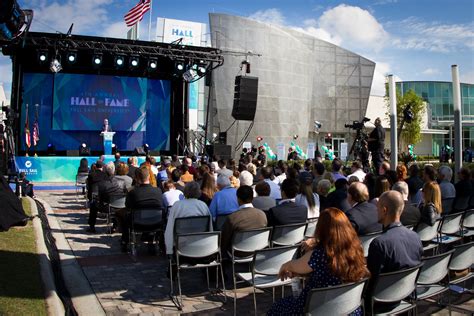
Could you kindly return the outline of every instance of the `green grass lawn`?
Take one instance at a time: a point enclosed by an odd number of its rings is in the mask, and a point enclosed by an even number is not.
[[[6,232],[0,232],[0,315],[46,315],[46,310],[41,283],[38,256],[36,252],[35,235],[31,220],[26,227],[12,228]],[[31,211],[29,203],[26,199],[23,199],[23,206],[27,215],[31,215]]]

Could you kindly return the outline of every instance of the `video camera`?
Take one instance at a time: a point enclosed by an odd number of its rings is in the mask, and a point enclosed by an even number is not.
[[[364,123],[370,121],[370,119],[366,117],[365,116],[362,120],[362,122],[360,122],[357,120],[353,121],[353,123],[351,124],[347,124],[343,125],[347,128],[350,128],[356,130],[360,130],[364,128]]]

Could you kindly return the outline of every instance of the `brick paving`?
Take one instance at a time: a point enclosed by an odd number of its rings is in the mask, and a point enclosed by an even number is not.
[[[88,212],[83,197],[76,200],[75,191],[43,191],[37,190],[36,195],[47,202],[51,207],[72,250],[99,301],[107,315],[174,315],[178,314],[193,315],[231,315],[233,311],[233,291],[227,291],[227,304],[222,302],[223,294],[210,294],[207,289],[205,274],[197,270],[183,271],[182,276],[183,302],[183,310],[179,311],[169,297],[170,283],[166,276],[167,260],[162,256],[148,254],[146,245],[140,245],[136,258],[120,252],[120,234],[106,234],[105,219],[98,219],[97,226],[97,234],[86,233]],[[253,314],[253,292],[251,287],[242,287],[238,289],[237,314]],[[417,313],[424,314],[449,315],[448,311],[434,303],[419,304]],[[258,308],[257,314],[264,314],[272,304],[272,294],[258,292],[257,296]],[[457,298],[460,305],[474,311],[474,298],[466,294]],[[229,273],[226,283],[226,288],[231,289],[232,280]],[[290,294],[292,290],[288,288],[286,292]],[[452,315],[462,315],[454,311]],[[277,292],[277,298],[282,295]]]

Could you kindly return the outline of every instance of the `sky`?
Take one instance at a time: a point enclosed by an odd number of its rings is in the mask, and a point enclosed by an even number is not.
[[[474,83],[474,0],[353,0],[341,1],[319,0],[191,0],[153,0],[152,21],[152,29],[156,30],[156,18],[161,17],[208,23],[208,13],[223,13],[241,16],[272,24],[293,28],[330,42],[377,62],[371,94],[376,95],[384,95],[385,75],[393,74],[397,80],[451,81],[451,65],[458,64],[461,81],[467,83]],[[125,38],[127,29],[122,17],[139,0],[17,0],[22,9],[34,9],[34,16],[31,31],[66,33],[70,25],[74,23],[73,34]],[[0,82],[4,83],[5,92],[9,98],[11,86],[11,63],[8,57],[0,55]],[[147,27],[141,27],[141,39],[148,39]],[[148,21],[148,13],[143,20]]]

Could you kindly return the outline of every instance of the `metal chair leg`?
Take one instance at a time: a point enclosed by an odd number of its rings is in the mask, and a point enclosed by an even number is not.
[[[224,302],[226,303],[227,302],[227,298],[225,285],[224,274],[222,264],[221,262],[219,266],[220,267],[222,282],[222,286],[224,298]]]
[[[236,303],[237,297],[236,290],[236,286],[235,269],[235,264],[236,263],[232,262],[232,275],[233,279],[234,295],[234,315],[236,315]]]
[[[254,307],[254,314],[257,315],[257,310],[256,295],[256,288],[254,284],[253,287],[253,291]]]

